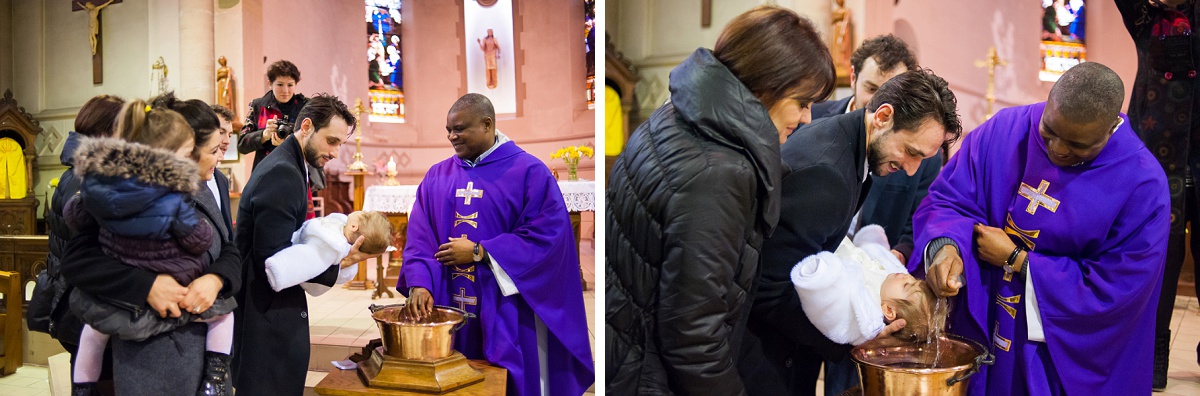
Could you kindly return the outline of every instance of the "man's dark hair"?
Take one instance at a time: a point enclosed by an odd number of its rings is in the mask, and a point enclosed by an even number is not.
[[[866,109],[875,112],[884,104],[891,104],[894,110],[893,118],[894,130],[915,131],[926,119],[931,117],[943,126],[946,131],[947,137],[944,142],[947,146],[961,137],[962,127],[956,108],[957,104],[955,95],[949,88],[946,81],[932,73],[929,69],[917,68],[898,75],[884,83],[875,94]]]
[[[236,119],[236,116],[231,109],[221,105],[211,105],[211,110],[215,113],[221,118],[227,119],[232,122]]]
[[[777,6],[763,5],[750,10],[734,18],[724,29],[718,38],[713,50],[713,55],[769,109],[780,100],[795,96],[805,102],[816,102],[828,97],[835,87],[836,79],[832,59],[827,48],[812,22],[791,10]]]
[[[495,117],[494,108],[489,98],[481,94],[475,93],[468,93],[457,100],[452,106],[448,112],[453,113],[463,111],[468,111],[482,116],[491,118],[493,121],[493,125],[495,125]]]
[[[292,62],[285,60],[280,60],[273,63],[268,67],[267,76],[269,82],[273,83],[277,77],[286,76],[293,78],[297,83],[300,82],[300,71]]]
[[[209,139],[220,127],[220,123],[210,105],[198,99],[184,100],[177,99],[173,91],[151,99],[153,107],[173,110],[182,115],[193,131],[195,146],[192,155],[197,158],[199,153],[202,149],[201,145]]]
[[[1060,115],[1073,122],[1088,123],[1100,120],[1116,120],[1123,104],[1124,94],[1123,82],[1115,72],[1106,66],[1095,62],[1084,62],[1073,67],[1063,74],[1050,90],[1049,103],[1054,105]]]
[[[850,62],[856,79],[863,68],[864,61],[869,58],[874,58],[880,71],[887,72],[893,69],[899,64],[904,64],[907,69],[911,70],[919,67],[915,56],[905,42],[891,34],[874,37],[864,41],[851,55]]]
[[[74,127],[75,132],[90,137],[105,137],[114,135],[118,115],[126,102],[123,98],[111,95],[99,95],[87,101],[80,109],[75,120]]]
[[[356,120],[355,116],[346,106],[346,105],[335,96],[325,93],[320,93],[308,99],[305,105],[300,111],[294,123],[294,130],[299,130],[304,119],[311,119],[314,128],[314,132],[326,127],[330,124],[332,117],[336,115],[343,119],[349,127],[350,135],[354,132]]]

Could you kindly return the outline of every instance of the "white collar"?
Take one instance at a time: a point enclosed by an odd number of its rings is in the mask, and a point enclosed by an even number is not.
[[[463,160],[469,167],[475,167],[500,146],[505,143],[511,141],[509,138],[498,130],[495,130],[495,141],[493,145],[486,151],[474,160]]]

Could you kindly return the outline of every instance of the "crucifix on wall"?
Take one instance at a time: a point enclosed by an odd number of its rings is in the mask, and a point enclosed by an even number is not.
[[[103,57],[102,34],[100,13],[102,9],[112,4],[121,2],[121,0],[72,0],[72,11],[76,11],[87,10],[89,17],[89,39],[92,56],[93,70],[93,84],[101,84],[103,81],[103,76],[102,61]]]
[[[712,3],[711,0],[701,0],[701,28],[707,28],[711,26]]]

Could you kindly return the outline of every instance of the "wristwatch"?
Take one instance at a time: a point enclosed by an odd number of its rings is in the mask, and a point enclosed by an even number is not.
[[[476,262],[479,262],[483,260],[483,256],[481,246],[479,242],[477,242],[474,244],[472,260]]]
[[[1022,251],[1026,251],[1022,247],[1018,245],[1014,249],[1008,258],[1003,266],[1003,270],[1004,270],[1006,274],[1010,275],[1016,272],[1013,265],[1015,264],[1019,255]]]

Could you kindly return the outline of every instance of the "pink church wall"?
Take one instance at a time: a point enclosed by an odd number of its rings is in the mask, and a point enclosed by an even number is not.
[[[919,62],[947,80],[957,97],[965,131],[970,131],[982,123],[986,110],[987,73],[985,69],[975,67],[974,62],[986,58],[988,47],[995,46],[1001,58],[1009,61],[1009,65],[996,68],[996,101],[994,110],[1046,100],[1052,83],[1039,81],[1037,77],[1040,66],[1040,20],[1042,11],[1038,0],[983,1],[893,0],[867,0],[864,15],[866,38],[893,32],[916,50]],[[1136,70],[1136,52],[1112,1],[1087,0],[1087,37],[1088,60],[1104,64],[1121,75],[1126,87],[1126,106]]]
[[[513,0],[517,52],[507,56],[517,56],[519,113],[514,117],[497,120],[497,127],[528,152],[538,157],[566,178],[566,166],[559,160],[551,160],[549,155],[562,146],[590,144],[595,147],[595,111],[587,109],[584,93],[585,70],[584,57],[583,5],[581,1],[539,0]],[[467,93],[463,74],[466,48],[462,31],[462,0],[440,1],[404,1],[402,12],[402,50],[407,122],[402,124],[377,123],[361,120],[363,160],[372,168],[395,156],[400,184],[417,184],[430,166],[454,154],[445,137],[446,112],[457,98]],[[364,7],[360,1],[274,0],[242,0],[244,71],[240,71],[240,107],[269,90],[265,75],[268,64],[283,58],[297,64],[303,75],[297,91],[309,96],[321,92],[334,94],[352,107],[355,98],[368,99]],[[344,171],[353,158],[355,146],[352,139],[326,169]],[[586,158],[578,164],[580,178],[595,180],[595,160]],[[586,240],[594,233],[592,215],[585,212],[582,234]],[[240,181],[248,180],[252,159],[243,155]],[[382,175],[367,176],[366,185],[381,184]]]
[[[554,150],[567,145],[595,144],[594,110],[587,110],[584,92],[583,2],[570,1],[516,0],[514,13],[517,41],[518,85],[519,113],[514,117],[498,119],[497,127],[525,149],[565,175],[565,165],[548,157]],[[466,47],[462,35],[462,0],[452,1],[405,2],[402,11],[402,47],[407,123],[398,124],[362,122],[364,159],[372,168],[395,156],[400,183],[417,184],[431,165],[454,154],[445,138],[445,114],[458,97],[467,93],[463,73]],[[323,92],[335,94],[352,107],[355,98],[368,98],[363,5],[358,1],[335,2],[264,0],[243,2],[246,38],[243,105],[267,92],[266,66],[279,59],[288,59],[300,68],[303,77],[297,91],[307,95]],[[341,156],[326,168],[343,171],[355,152],[352,140],[343,148]],[[580,177],[594,179],[595,160],[585,159],[580,164]],[[368,177],[367,185],[381,183],[381,178]],[[252,161],[245,160],[245,177]]]

